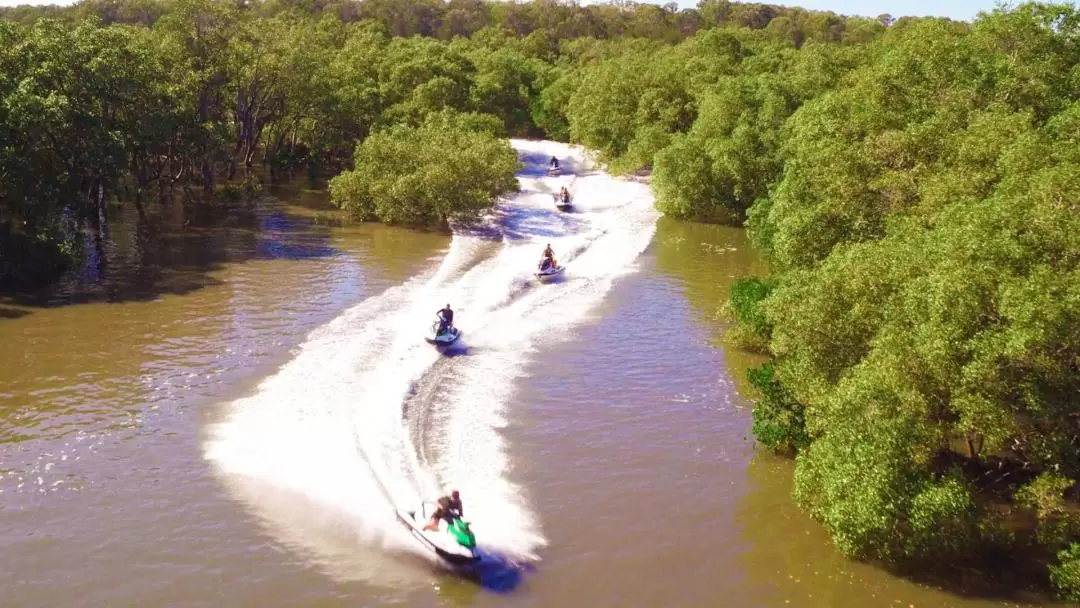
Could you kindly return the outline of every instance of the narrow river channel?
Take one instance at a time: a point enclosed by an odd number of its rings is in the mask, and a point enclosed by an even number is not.
[[[49,294],[0,301],[0,604],[15,607],[122,606],[846,606],[989,607],[1015,604],[925,586],[837,556],[823,532],[791,504],[790,465],[754,449],[743,377],[755,358],[722,346],[723,323],[714,315],[734,277],[763,270],[741,230],[656,219],[644,186],[596,176],[570,182],[584,209],[564,216],[543,207],[550,196],[538,189],[498,220],[496,235],[478,231],[467,239],[380,226],[342,224],[321,193],[294,186],[272,191],[256,204],[211,212],[174,205],[140,220],[132,210],[115,208],[99,251]],[[503,560],[475,581],[451,575],[433,564],[394,520],[391,503],[428,498],[448,484],[460,488],[478,537]],[[421,340],[431,317],[448,300],[457,308],[464,346],[443,357]],[[537,286],[528,272],[546,241],[569,268],[564,283]]]

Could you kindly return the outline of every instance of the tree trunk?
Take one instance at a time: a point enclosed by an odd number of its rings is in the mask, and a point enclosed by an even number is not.
[[[204,190],[209,194],[213,192],[214,178],[209,141],[203,138],[201,169]],[[210,101],[205,88],[199,92],[199,114],[201,122],[204,124],[209,120],[210,112]]]

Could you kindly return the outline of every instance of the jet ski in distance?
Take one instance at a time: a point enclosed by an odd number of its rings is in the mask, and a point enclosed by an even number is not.
[[[424,338],[430,344],[438,346],[446,346],[455,342],[461,335],[461,330],[451,325],[447,326],[443,332],[438,332],[442,321],[437,319],[432,324],[429,335]]]
[[[548,176],[558,176],[562,174],[558,159],[554,155],[551,159],[547,173]]]
[[[430,520],[437,508],[437,504],[430,502],[423,502],[419,510],[409,511],[396,509],[397,517],[420,543],[450,565],[458,567],[467,567],[475,565],[481,558],[476,549],[475,536],[467,523],[459,517],[454,517],[451,524],[444,520],[439,520],[439,531],[425,530],[424,527]]]

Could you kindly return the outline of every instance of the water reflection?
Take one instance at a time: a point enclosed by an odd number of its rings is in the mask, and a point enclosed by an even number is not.
[[[704,323],[716,328],[712,334],[711,345],[723,350],[727,369],[740,395],[750,395],[750,390],[745,371],[766,361],[764,356],[727,346],[723,336],[730,326],[729,322],[719,316],[719,310],[726,301],[731,287],[735,280],[744,276],[763,275],[768,272],[767,266],[750,244],[744,229],[718,225],[681,222],[665,217],[660,219],[652,246],[655,252],[657,269],[677,280],[682,287],[684,295]]]
[[[446,244],[446,238],[368,225],[342,227],[316,218],[327,209],[325,194],[311,193],[300,201],[283,202],[267,198],[255,205],[206,210],[178,204],[159,206],[143,217],[133,207],[110,208],[108,239],[81,265],[50,290],[7,297],[0,306],[0,442],[20,447],[1,453],[0,489],[38,490],[37,486],[64,490],[85,485],[88,452],[107,437],[157,433],[185,419],[182,412],[224,390],[246,390],[254,368],[279,362],[306,333],[347,306],[415,274]]]
[[[710,320],[716,319],[716,312],[726,300],[730,287],[737,278],[750,275],[764,275],[767,271],[767,267],[750,243],[744,229],[725,226],[683,222],[664,217],[658,221],[656,234],[653,243],[659,270],[679,280],[690,303]]]
[[[299,260],[334,255],[337,250],[325,244],[329,231],[313,224],[308,219],[291,216],[278,207],[270,211],[261,218],[261,228],[259,236],[257,253],[260,258]],[[302,222],[307,225],[303,227],[296,225]]]
[[[83,230],[84,256],[80,263],[68,271],[57,284],[34,292],[11,294],[3,302],[28,307],[46,307],[93,302],[150,301],[164,295],[181,295],[221,283],[212,275],[228,263],[240,263],[255,259],[305,259],[333,256],[337,251],[329,243],[331,236],[329,228],[315,223],[312,218],[293,214],[276,199],[265,197],[251,204],[214,206],[173,203],[154,206],[144,215],[130,205],[113,204],[109,207],[106,225],[99,230]]]
[[[746,467],[748,483],[738,490],[734,523],[741,541],[731,547],[748,579],[735,592],[741,605],[826,607],[879,605],[910,607],[945,606],[961,608],[996,606],[1048,606],[1043,598],[1012,598],[1009,602],[976,589],[986,589],[986,576],[975,576],[962,589],[946,590],[931,584],[922,584],[875,566],[846,559],[836,551],[827,532],[795,504],[791,494],[794,462],[771,455],[757,446]],[[746,370],[761,363],[764,357],[727,346],[723,336],[729,325],[717,316],[717,310],[725,301],[731,285],[737,277],[768,272],[741,229],[679,222],[664,218],[659,223],[653,244],[657,269],[676,279],[702,322],[715,328],[710,344],[723,351],[724,365],[741,395],[752,395],[746,380]]]
[[[737,520],[747,549],[739,556],[751,576],[752,588],[758,591],[756,605],[776,605],[787,604],[809,608],[843,606],[886,605],[926,607],[984,608],[990,606],[1054,606],[1039,598],[1015,598],[1011,600],[982,596],[973,589],[962,593],[917,583],[872,565],[846,559],[836,551],[826,531],[798,508],[791,497],[793,462],[759,450],[748,466],[748,488],[738,505]],[[983,579],[978,586],[985,587],[985,577],[977,577]]]
[[[31,313],[29,310],[21,308],[10,307],[4,306],[0,306],[0,319],[16,319]]]

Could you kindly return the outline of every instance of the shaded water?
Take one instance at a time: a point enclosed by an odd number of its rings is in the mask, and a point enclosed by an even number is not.
[[[114,214],[102,257],[42,300],[2,303],[12,314],[0,323],[0,587],[4,606],[188,605],[193,606],[517,605],[526,606],[997,606],[999,601],[968,598],[921,586],[836,556],[822,532],[790,504],[790,465],[754,451],[742,378],[753,357],[724,349],[715,310],[734,276],[762,270],[741,231],[658,220],[650,246],[639,257],[603,209],[583,210],[570,229],[541,208],[514,226],[535,235],[538,220],[580,278],[546,291],[515,283],[514,263],[533,259],[534,252],[425,234],[376,226],[340,226],[317,194],[285,191],[249,210],[205,217],[177,208],[142,223],[131,212]],[[364,434],[363,428],[378,429],[368,447],[393,439],[416,445],[416,462],[403,469],[434,475],[415,484],[460,483],[480,537],[519,554],[519,566],[486,573],[480,584],[447,574],[403,545],[399,533],[364,511],[379,503],[355,454],[338,452],[337,433]],[[443,287],[420,307],[428,316],[450,290],[471,343],[460,355],[426,362],[429,351],[397,337],[372,338],[440,276]],[[372,402],[386,378],[410,378],[419,367],[417,383],[404,382],[403,411],[364,414],[358,431],[325,417],[328,402]],[[628,275],[612,273],[611,256],[629,255]],[[397,452],[384,451],[379,466],[399,467]],[[383,423],[396,420],[402,436],[388,437]]]

